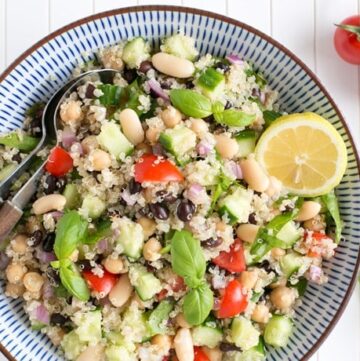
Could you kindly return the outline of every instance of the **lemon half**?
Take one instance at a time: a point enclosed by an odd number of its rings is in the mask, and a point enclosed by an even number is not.
[[[328,193],[339,184],[345,172],[347,164],[347,153],[345,144],[341,136],[331,124],[324,118],[314,113],[307,112],[282,116],[275,121],[261,136],[256,146],[255,153],[257,160],[267,173],[279,179],[289,192],[299,195],[312,197]]]

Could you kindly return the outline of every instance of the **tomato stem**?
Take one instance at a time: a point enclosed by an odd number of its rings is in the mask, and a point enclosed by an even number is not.
[[[333,24],[336,26],[348,32],[355,34],[357,37],[358,41],[360,41],[360,26],[351,25],[343,24]]]

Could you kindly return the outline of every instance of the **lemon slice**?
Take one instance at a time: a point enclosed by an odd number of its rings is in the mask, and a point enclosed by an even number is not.
[[[273,123],[261,136],[255,150],[257,160],[267,173],[279,179],[290,193],[305,196],[317,196],[327,193],[339,184],[345,172],[347,164],[347,154],[346,147],[342,138],[336,130],[327,120],[316,114],[308,112],[282,116]]]

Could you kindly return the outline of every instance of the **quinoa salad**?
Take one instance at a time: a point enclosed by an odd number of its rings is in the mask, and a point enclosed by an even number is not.
[[[284,186],[276,164],[268,169],[263,165],[271,159],[261,155],[266,134],[271,135],[277,124],[284,124],[294,116],[281,112],[276,103],[278,94],[270,88],[264,76],[248,62],[234,53],[223,58],[198,54],[194,39],[180,33],[163,39],[160,49],[152,49],[147,40],[139,37],[100,50],[94,60],[81,65],[73,72],[75,76],[92,69],[113,69],[118,72],[108,84],[96,78],[86,78],[60,106],[57,146],[40,151],[32,169],[47,161],[37,192],[15,229],[0,248],[0,275],[5,281],[5,294],[12,298],[21,298],[33,329],[46,334],[67,360],[88,361],[262,361],[272,347],[286,347],[296,324],[294,315],[309,282],[321,285],[328,282],[321,263],[333,257],[341,237],[342,223],[333,185],[327,192],[308,192]],[[0,136],[0,181],[9,175],[36,145],[41,135],[41,120],[44,104],[35,104],[28,112],[22,129]],[[10,198],[29,177],[31,171],[19,178],[8,193]],[[298,170],[294,176],[296,185],[304,174]]]

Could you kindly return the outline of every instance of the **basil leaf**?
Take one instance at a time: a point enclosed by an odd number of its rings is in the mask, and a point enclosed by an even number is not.
[[[282,116],[282,114],[278,112],[271,110],[266,110],[263,112],[263,116],[265,123],[265,127],[267,127],[271,125],[275,120]]]
[[[99,98],[100,103],[105,106],[115,106],[119,104],[121,94],[122,94],[123,89],[120,87],[115,85],[107,84],[102,84],[97,87],[102,91],[103,94]]]
[[[194,288],[200,285],[204,276],[206,267],[206,262],[200,245],[200,241],[194,238],[189,231],[181,230],[183,231],[175,231],[171,241],[171,248],[172,268],[174,272],[183,277],[187,286]]]
[[[255,120],[256,116],[255,114],[248,114],[239,110],[233,109],[227,109],[222,112],[218,113],[214,113],[214,117],[216,122],[220,124],[232,127],[244,127],[249,125]]]
[[[150,330],[153,335],[160,334],[164,334],[167,332],[168,328],[166,324],[167,319],[168,320],[170,312],[171,312],[174,306],[174,303],[168,300],[164,300],[152,311],[149,317],[148,321],[148,325]]]
[[[209,213],[211,213],[215,207],[218,200],[224,192],[226,192],[229,188],[234,182],[233,180],[228,177],[222,172],[221,172],[217,180],[217,184],[214,189],[211,196],[212,199],[210,208]]]
[[[324,203],[329,213],[335,224],[335,242],[338,244],[340,241],[343,227],[343,223],[341,219],[338,203],[337,198],[333,190],[331,192],[325,195],[321,196],[321,199]]]
[[[54,246],[54,250],[56,255],[59,260],[66,259],[69,257],[82,241],[87,231],[88,222],[84,219],[75,211],[71,211],[64,214],[59,221],[57,226],[56,235]]]
[[[120,98],[120,107],[121,109],[130,108],[134,110],[138,115],[140,115],[144,112],[138,108],[141,104],[139,100],[139,96],[145,94],[141,89],[138,83],[137,79],[134,81],[129,85],[125,88],[124,88]]]
[[[210,313],[213,307],[213,294],[209,286],[204,282],[200,287],[190,290],[184,298],[183,308],[184,316],[187,322],[192,325],[199,325],[203,323],[206,319]]]
[[[111,221],[108,219],[104,219],[99,222],[96,226],[96,230],[87,233],[87,235],[83,243],[92,245],[95,244],[102,239],[107,237],[111,235],[112,231],[111,230]]]
[[[300,297],[302,297],[305,293],[308,283],[307,279],[305,278],[300,278],[297,283],[293,285],[291,284],[287,285],[290,287],[296,288]]]
[[[170,99],[173,106],[178,109],[187,116],[197,118],[204,118],[212,114],[212,108],[210,100],[201,94],[191,90],[185,89],[174,89],[170,91]]]
[[[31,116],[29,117],[36,118],[34,117],[40,118],[44,109],[46,104],[42,102],[37,102],[39,103],[35,103],[26,111],[26,115]]]
[[[16,148],[20,150],[25,152],[29,152],[34,149],[37,145],[39,141],[39,139],[24,134],[20,137],[18,133],[16,131],[2,136],[0,136],[0,144],[13,148]]]
[[[66,267],[65,266],[61,266],[59,271],[61,283],[66,289],[70,294],[82,301],[87,301],[90,297],[90,293],[87,285],[85,281],[76,267],[72,262],[71,264]]]
[[[264,89],[264,88],[267,83],[266,79],[264,77],[259,71],[255,71],[254,69],[250,68],[245,70],[245,74],[249,77],[254,76],[256,84],[258,85],[260,89]]]

